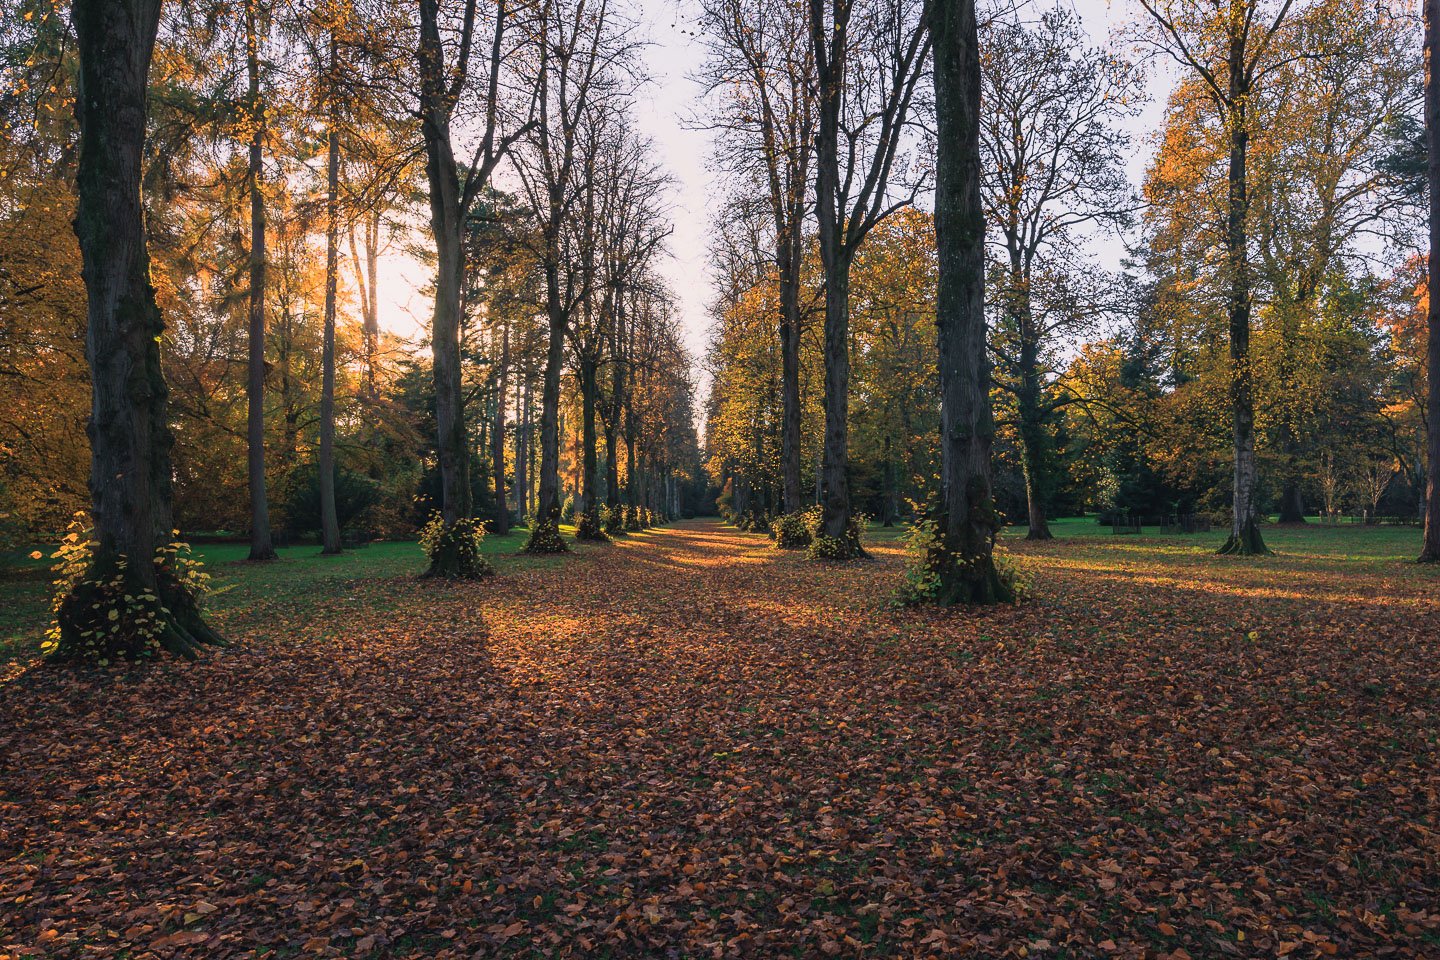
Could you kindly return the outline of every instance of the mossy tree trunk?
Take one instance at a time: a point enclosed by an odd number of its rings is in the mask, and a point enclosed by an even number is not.
[[[59,613],[59,657],[137,656],[159,647],[193,658],[199,645],[221,641],[201,620],[195,599],[166,564],[156,563],[156,551],[172,538],[172,437],[167,420],[167,386],[161,369],[160,346],[164,325],[151,282],[140,188],[145,140],[148,74],[160,18],[161,0],[75,0],[71,9],[79,51],[80,79],[76,108],[80,131],[75,230],[82,253],[82,273],[87,293],[87,354],[92,376],[92,411],[87,430],[93,450],[90,481],[95,544],[90,571],[65,600]],[[134,607],[125,597],[156,596],[144,630],[110,632],[102,643],[86,632],[105,622],[133,623]],[[95,584],[119,580],[119,590],[98,589]]]
[[[251,240],[249,255],[247,399],[247,464],[251,519],[249,561],[265,562],[276,559],[269,520],[265,470],[264,388],[266,260],[266,222],[263,189],[263,146],[266,129],[260,83],[260,56],[256,12],[257,0],[247,0],[245,10],[248,90],[247,107],[252,125],[248,162]]]
[[[933,6],[934,77],[938,138],[935,209],[939,276],[937,294],[938,371],[941,389],[942,484],[937,536],[928,561],[940,580],[934,597],[941,605],[990,603],[1012,599],[996,570],[992,553],[998,522],[992,503],[990,465],[994,426],[989,397],[990,378],[984,308],[985,257],[984,220],[980,189],[980,64],[974,0],[959,0]]]
[[[334,80],[337,68],[337,43],[333,28],[330,33],[327,90],[328,127],[327,134],[326,248],[324,319],[322,357],[322,384],[318,462],[321,518],[322,553],[328,555],[340,554],[342,548],[336,503],[334,442],[335,432],[336,332],[338,267],[339,195],[339,115]]]
[[[1427,405],[1427,469],[1424,534],[1420,562],[1440,563],[1440,77],[1436,76],[1435,56],[1440,45],[1440,0],[1425,0],[1424,9],[1425,34],[1424,49],[1425,76],[1424,98],[1429,196],[1428,323],[1427,351],[1429,378]]]

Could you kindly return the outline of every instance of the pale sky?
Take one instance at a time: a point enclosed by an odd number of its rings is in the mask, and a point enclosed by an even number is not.
[[[712,213],[720,196],[710,170],[711,133],[692,127],[702,89],[691,77],[704,55],[693,30],[694,12],[690,0],[639,0],[649,44],[642,52],[650,81],[640,92],[636,109],[639,128],[654,142],[662,164],[677,182],[670,203],[675,228],[662,269],[679,300],[688,346],[697,361],[703,354],[710,335],[708,309],[713,281],[708,252]],[[419,291],[428,283],[425,267],[396,251],[383,259],[381,325],[406,337],[420,338],[429,321],[431,305]],[[1150,101],[1131,127],[1134,143],[1129,172],[1137,186],[1154,148],[1148,137],[1158,122],[1172,79],[1164,69],[1150,74]],[[1134,17],[1140,6],[1132,1],[1080,0],[1065,4],[1078,13],[1096,44],[1109,44],[1112,33]],[[1118,264],[1119,246],[1097,238],[1106,248],[1099,259],[1110,268]],[[1047,8],[1053,0],[1031,0],[1026,6],[1036,12]]]

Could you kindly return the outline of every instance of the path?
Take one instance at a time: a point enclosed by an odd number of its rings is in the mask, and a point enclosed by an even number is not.
[[[875,563],[837,569],[774,553],[763,538],[696,521],[471,587],[397,581],[358,584],[305,622],[228,624],[246,643],[196,666],[166,665],[85,680],[47,670],[0,691],[0,954],[72,956],[363,956],[612,956],[1017,955],[1061,948],[1080,956],[1360,955],[1390,944],[1409,957],[1440,949],[1437,823],[1440,637],[1419,628],[1437,607],[1408,579],[1382,599],[1321,569],[1218,567],[1205,608],[1195,598],[1207,565],[1180,556],[1151,569],[1061,546],[1040,548],[1052,570],[1037,603],[978,614],[891,611],[884,603],[900,565],[892,547]]]

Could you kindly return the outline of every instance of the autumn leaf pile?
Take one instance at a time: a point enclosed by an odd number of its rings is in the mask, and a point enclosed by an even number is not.
[[[0,688],[0,957],[515,956],[1440,957],[1440,606],[1432,573],[1395,563],[1363,576],[1300,557],[1225,561],[1191,550],[1058,543],[1020,551],[1035,586],[1033,603],[976,613],[893,610],[885,602],[901,576],[899,551],[881,546],[875,561],[838,568],[771,551],[766,538],[695,522],[537,568],[505,567],[483,584],[360,581],[295,615],[260,605],[219,625],[240,644],[197,665],[169,664],[88,674],[40,669]]]

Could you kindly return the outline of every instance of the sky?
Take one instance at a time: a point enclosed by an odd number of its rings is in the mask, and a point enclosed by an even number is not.
[[[719,191],[710,169],[711,134],[694,123],[703,89],[692,77],[704,54],[695,33],[692,0],[640,0],[643,30],[648,41],[642,52],[649,81],[638,93],[636,111],[638,128],[654,143],[661,162],[675,180],[669,203],[674,225],[662,270],[677,298],[689,350],[697,361],[704,355],[709,336],[713,276],[708,255],[712,211],[718,209]],[[384,258],[381,277],[382,326],[402,335],[419,340],[429,320],[430,304],[420,291],[428,284],[427,268],[395,250]],[[1134,142],[1128,171],[1137,187],[1153,150],[1150,135],[1158,123],[1165,98],[1174,79],[1165,70],[1151,70],[1149,102],[1129,126]],[[1139,7],[1133,0],[1111,3],[1101,0],[1060,0],[1080,16],[1094,44],[1110,45],[1113,32],[1133,18]],[[1109,267],[1117,266],[1122,249],[1117,241],[1096,237],[1098,259]],[[1031,0],[1023,9],[1037,15],[1055,0]]]

